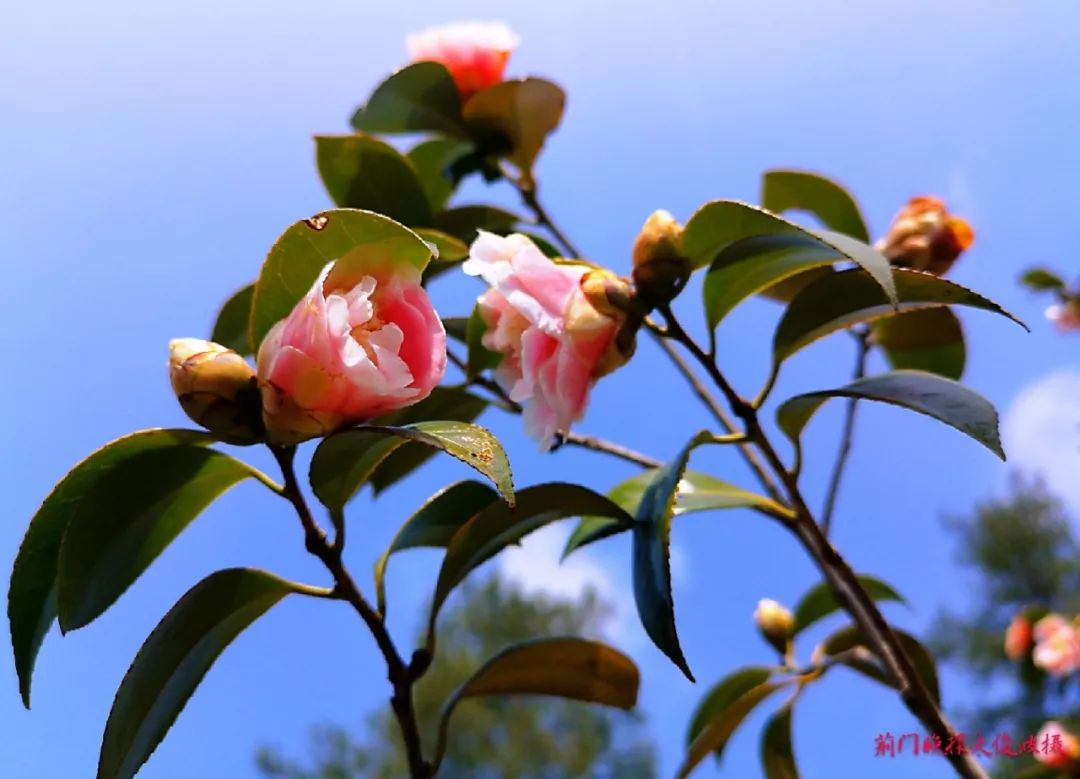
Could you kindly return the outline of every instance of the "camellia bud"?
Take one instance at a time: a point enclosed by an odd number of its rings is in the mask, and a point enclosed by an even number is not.
[[[1022,661],[1029,654],[1034,642],[1033,622],[1024,614],[1022,613],[1015,616],[1006,629],[1004,640],[1004,650],[1007,657],[1014,662]]]
[[[910,199],[907,205],[897,213],[885,237],[875,243],[875,248],[882,253],[895,265],[931,273],[940,276],[949,270],[955,262],[974,242],[974,230],[966,220],[949,213],[943,200],[932,196],[917,196]]]
[[[682,243],[683,226],[667,211],[657,210],[647,219],[633,246],[633,279],[639,296],[651,306],[663,305],[671,301],[687,282],[692,269],[689,259],[683,254]]]
[[[1080,739],[1065,729],[1062,724],[1056,721],[1049,721],[1043,725],[1036,737],[1036,743],[1038,747],[1034,754],[1037,761],[1050,767],[1065,771],[1070,771],[1080,766]]]
[[[192,338],[171,340],[169,363],[171,384],[181,406],[190,418],[222,440],[234,444],[253,444],[264,440],[264,430],[261,418],[261,402],[254,369],[236,352],[213,342]]]
[[[754,620],[764,638],[780,653],[786,655],[794,632],[795,622],[792,613],[777,601],[769,599],[761,599],[754,613]]]

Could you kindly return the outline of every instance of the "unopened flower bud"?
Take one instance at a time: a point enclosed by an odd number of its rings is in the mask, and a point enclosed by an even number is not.
[[[795,622],[792,613],[777,601],[769,599],[761,599],[754,613],[754,620],[764,638],[780,653],[786,655],[794,632]]]
[[[668,211],[658,210],[647,219],[633,246],[633,279],[639,296],[651,306],[666,304],[674,298],[686,283],[692,270],[690,260],[683,254],[682,241],[683,227]]]
[[[1033,623],[1024,613],[1016,615],[1010,623],[1006,630],[1004,640],[1004,650],[1007,657],[1014,662],[1018,662],[1026,658],[1034,643]]]
[[[264,439],[264,431],[261,419],[261,403],[254,369],[236,352],[213,342],[192,338],[171,340],[169,363],[171,384],[181,406],[190,418],[222,440],[234,444],[254,444]]]
[[[963,219],[949,213],[942,199],[931,196],[917,196],[910,199],[907,205],[897,213],[885,237],[875,243],[875,248],[887,257],[894,265],[931,273],[940,276],[949,270],[962,253],[972,246],[975,237],[973,228]]]

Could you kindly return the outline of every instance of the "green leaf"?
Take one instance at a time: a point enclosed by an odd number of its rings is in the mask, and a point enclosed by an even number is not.
[[[784,706],[768,720],[762,734],[761,749],[761,758],[765,779],[800,779],[794,758],[792,743],[792,705]]]
[[[461,263],[469,256],[469,247],[459,239],[446,233],[428,228],[421,228],[416,231],[420,237],[434,247],[436,255],[435,260],[429,265],[425,275],[425,282]]]
[[[511,507],[503,503],[492,504],[461,527],[450,542],[440,570],[429,617],[429,644],[432,640],[438,613],[449,594],[473,570],[507,547],[535,530],[552,522],[569,517],[587,515],[607,516],[628,524],[634,522],[630,516],[606,497],[580,485],[560,483],[547,483],[520,490],[516,496],[516,506]]]
[[[836,600],[827,582],[821,582],[806,593],[795,608],[795,622],[794,635],[797,635],[820,620],[840,610],[840,606]],[[874,577],[867,575],[861,575],[857,578],[866,592],[874,601],[893,601],[907,604],[906,600],[888,584]]]
[[[109,463],[69,510],[69,519],[59,553],[57,588],[58,613],[61,630],[65,632],[87,625],[107,610],[171,543],[215,499],[237,483],[258,474],[252,467],[223,453],[197,445],[181,445],[149,450]]]
[[[424,421],[396,427],[367,425],[333,434],[320,443],[312,459],[310,474],[312,489],[321,502],[332,510],[340,510],[366,481],[374,470],[391,452],[407,443],[414,442],[443,451],[470,466],[493,481],[508,504],[514,505],[514,493],[509,463],[501,444],[487,429],[473,424],[453,421]]]
[[[463,115],[471,133],[480,140],[481,146],[505,155],[527,178],[531,178],[531,169],[547,137],[559,125],[565,105],[565,93],[558,85],[540,78],[505,81],[476,93],[463,106]]]
[[[372,137],[361,135],[315,136],[317,166],[323,182],[331,198],[337,206],[375,211],[409,226],[431,225],[433,217],[427,194],[417,172],[410,161],[393,147]]]
[[[90,455],[73,468],[50,492],[32,519],[14,562],[9,589],[8,614],[17,675],[24,705],[29,707],[31,678],[37,654],[45,636],[57,616],[57,594],[56,587],[61,544],[71,518],[86,493],[126,462],[136,460],[151,453],[174,449],[209,445],[215,442],[211,435],[202,431],[151,429],[138,432],[113,441]]]
[[[602,643],[576,638],[544,638],[512,645],[489,660],[462,684],[450,697],[444,705],[440,720],[434,764],[437,768],[445,753],[449,721],[458,703],[467,698],[498,695],[546,695],[630,710],[636,705],[640,680],[639,670],[629,657]]]
[[[676,630],[670,568],[670,535],[677,493],[693,449],[713,438],[707,431],[702,431],[690,440],[673,461],[655,472],[643,492],[635,517],[637,521],[633,528],[633,578],[635,601],[642,625],[655,645],[693,682],[694,678],[683,654]]]
[[[739,669],[719,681],[712,687],[701,701],[692,716],[688,729],[686,739],[687,745],[692,744],[710,722],[720,715],[739,698],[768,681],[774,672],[770,668],[761,666],[752,666]],[[722,755],[724,743],[714,751],[718,760]]]
[[[935,702],[940,704],[940,688],[936,663],[930,651],[913,636],[892,626],[893,632],[902,648],[911,661],[915,671],[926,686]],[[822,645],[822,651],[829,655],[837,655],[856,646],[863,646],[873,653],[870,643],[856,626],[850,625],[831,635]],[[875,656],[874,660],[865,662],[850,662],[844,664],[870,678],[891,687],[897,687],[891,675]]]
[[[160,622],[140,649],[117,692],[103,737],[97,779],[131,779],[158,746],[215,660],[239,634],[286,595],[295,591],[295,585],[259,570],[237,568],[218,571],[204,579],[185,594]]]
[[[875,322],[872,327],[872,342],[882,348],[891,367],[895,369],[910,369],[923,370],[956,380],[962,377],[966,362],[966,348],[963,330],[959,319],[951,309],[943,307],[909,312]]]
[[[463,133],[459,93],[448,70],[440,63],[426,61],[409,65],[391,75],[372,94],[367,104],[354,115],[352,124],[355,130],[380,133],[435,131],[454,135]]]
[[[378,607],[381,614],[386,614],[385,572],[391,555],[402,550],[423,547],[445,548],[459,528],[482,510],[500,499],[497,493],[485,484],[474,481],[461,481],[447,487],[432,497],[400,527],[392,542],[375,564],[375,573]]]
[[[217,315],[210,340],[235,351],[244,356],[252,355],[249,329],[250,315],[255,285],[249,284],[234,292],[224,304]]]
[[[442,210],[455,190],[457,182],[451,172],[452,166],[463,158],[474,153],[475,147],[469,142],[453,138],[435,138],[421,142],[410,150],[406,155],[416,171],[428,199],[432,212],[436,213]]]
[[[830,267],[836,262],[845,259],[835,250],[810,237],[794,234],[776,234],[739,240],[720,250],[705,276],[703,292],[707,322],[710,328],[714,328],[740,303],[749,297],[775,289],[777,285],[812,270]]]
[[[435,216],[435,227],[460,239],[470,245],[476,238],[479,230],[505,235],[514,232],[516,225],[526,220],[519,215],[494,206],[468,205],[444,210]]]
[[[853,196],[841,185],[821,175],[797,170],[770,170],[763,175],[761,198],[763,207],[773,212],[780,213],[790,210],[799,210],[811,213],[827,228],[849,236],[865,243],[870,243],[870,236],[863,217]]]
[[[673,512],[675,516],[701,511],[747,507],[757,507],[776,513],[785,513],[785,509],[770,499],[745,490],[704,473],[686,471],[679,482]],[[604,517],[583,517],[567,541],[563,554],[564,558],[575,550],[601,539],[629,529],[626,525]],[[608,493],[608,497],[631,515],[636,514],[646,489],[658,472],[655,468],[639,473],[619,484]]]
[[[422,274],[431,258],[431,248],[411,230],[387,217],[367,211],[347,209],[335,209],[295,223],[280,236],[271,249],[262,267],[253,297],[250,327],[252,353],[257,353],[259,344],[273,325],[288,315],[296,304],[310,289],[325,266],[331,262],[337,263],[334,269],[357,274],[369,268],[386,270],[409,265]]]
[[[895,269],[895,278],[899,306],[894,306],[884,295],[875,281],[862,271],[854,269],[832,274],[809,285],[789,305],[776,330],[773,346],[773,361],[778,364],[823,337],[861,323],[870,322],[901,313],[949,305],[964,305],[1000,314],[1024,326],[1021,322],[994,302],[955,283],[927,273],[905,269]]]
[[[467,378],[471,380],[487,370],[497,368],[504,356],[500,353],[487,349],[482,342],[487,326],[481,315],[478,303],[468,318],[466,328],[467,359],[466,370]]]
[[[1063,279],[1055,273],[1045,268],[1033,268],[1024,272],[1020,279],[1021,283],[1033,290],[1038,291],[1061,291],[1065,289],[1066,285]]]
[[[447,336],[448,336],[464,344],[467,344],[467,329],[468,317],[443,317],[442,320]]]
[[[841,388],[798,395],[784,402],[777,410],[778,426],[797,445],[802,431],[818,408],[828,399],[834,397],[846,397],[878,401],[902,407],[934,418],[964,433],[986,447],[1000,458],[1006,460],[998,433],[998,415],[992,404],[976,392],[954,381],[927,372],[902,370],[863,379]]]
[[[688,747],[688,753],[677,774],[677,779],[684,779],[711,753],[722,751],[724,747],[738,727],[756,707],[774,692],[791,683],[791,680],[778,682],[766,682],[750,689],[720,711],[706,723],[699,734]]]
[[[895,299],[896,294],[889,262],[884,256],[866,244],[839,233],[809,230],[763,209],[739,201],[720,200],[710,202],[698,209],[688,222],[683,235],[683,248],[696,268],[711,264],[722,249],[735,242],[748,238],[773,235],[795,235],[815,240],[835,250],[845,259],[854,262],[863,268],[885,293],[888,299]]]

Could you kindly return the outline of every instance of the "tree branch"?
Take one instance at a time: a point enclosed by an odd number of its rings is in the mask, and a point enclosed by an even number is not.
[[[568,254],[571,258],[580,258],[584,256],[552,219],[538,198],[536,182],[524,182],[519,178],[503,170],[503,175],[517,190],[524,204],[530,209],[539,225],[547,229],[548,231]]]
[[[840,445],[830,478],[821,519],[821,527],[825,536],[829,536],[840,486],[852,447],[858,404],[858,399],[853,397],[847,400]],[[868,357],[871,348],[868,328],[861,328],[853,332],[857,342],[856,362],[853,377],[854,382],[865,377]]]

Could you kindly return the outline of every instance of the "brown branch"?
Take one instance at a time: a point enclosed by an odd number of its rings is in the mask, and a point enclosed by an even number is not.
[[[852,397],[847,400],[840,445],[830,478],[821,519],[821,526],[825,537],[829,535],[842,479],[852,447],[858,404],[858,398]],[[869,352],[871,348],[868,329],[862,328],[853,333],[857,342],[856,362],[852,380],[857,381],[865,376]]]

